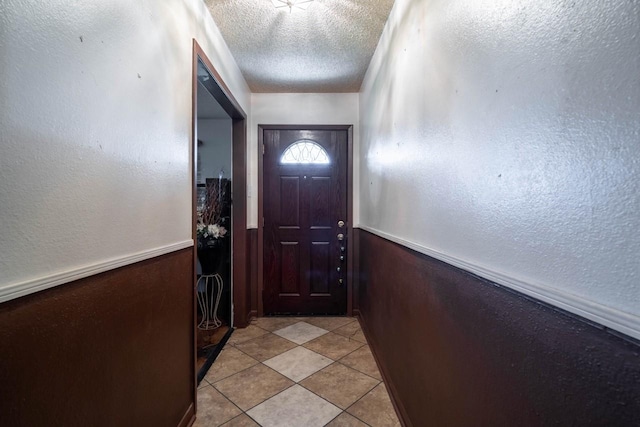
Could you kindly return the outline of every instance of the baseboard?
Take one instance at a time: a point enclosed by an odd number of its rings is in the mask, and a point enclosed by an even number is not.
[[[234,325],[234,327],[239,328],[244,328],[250,325],[251,323],[252,318],[257,317],[257,311],[255,310],[251,310],[246,314],[242,320],[242,322],[238,322],[238,323]]]
[[[409,418],[406,411],[398,397],[397,391],[391,379],[383,365],[381,364],[380,359],[377,355],[372,337],[368,330],[363,318],[357,309],[358,313],[357,317],[370,349],[372,353],[377,366],[380,372],[389,395],[391,401],[393,405],[399,420],[403,427],[412,427],[412,424],[408,423]]]
[[[192,425],[195,421],[196,418],[194,405],[195,404],[191,403],[188,408],[183,417],[180,421],[178,425],[178,427],[188,427]]]

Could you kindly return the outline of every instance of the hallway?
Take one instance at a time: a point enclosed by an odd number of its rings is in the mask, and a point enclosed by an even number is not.
[[[187,427],[194,425],[288,425],[521,426],[635,426],[640,406],[640,1],[314,0],[305,11],[274,7],[275,0],[94,1],[0,1],[0,100],[0,426]],[[223,294],[235,332],[199,388],[197,380],[197,289],[198,206],[208,181],[220,183],[231,178],[230,272]],[[283,156],[288,147],[306,147],[308,134],[286,144],[264,129],[327,128],[347,128],[347,152],[329,159],[346,164],[347,190],[320,175],[299,174]],[[348,297],[345,311],[358,318],[255,318],[262,313],[332,313],[328,310],[270,310],[270,275],[282,293],[330,271],[329,286],[344,285]],[[231,134],[231,164],[198,165],[198,154],[226,141]],[[198,88],[204,87],[219,104],[217,114],[198,106]],[[298,239],[296,229],[308,222],[331,238]],[[347,217],[323,219],[340,197]],[[293,174],[265,180],[266,169],[277,164]],[[204,137],[206,126],[231,128],[224,138]],[[226,213],[206,226],[228,226]],[[268,266],[272,259],[280,259],[280,278]]]
[[[357,319],[345,317],[273,317],[255,319],[249,327],[236,330],[198,388],[198,411],[195,426],[374,426],[400,426],[376,364]]]

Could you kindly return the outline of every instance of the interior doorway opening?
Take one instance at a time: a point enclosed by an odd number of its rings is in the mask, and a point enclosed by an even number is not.
[[[232,303],[232,256],[231,239],[233,232],[231,197],[232,149],[232,119],[205,85],[213,78],[201,60],[198,60],[198,84],[196,92],[196,124],[195,128],[196,140],[196,236],[195,245],[197,257],[196,266],[196,285],[197,309],[196,342],[198,371],[202,369],[209,359],[214,357],[220,345],[232,328],[233,321],[231,313]]]
[[[192,234],[194,242],[193,260],[194,274],[194,353],[196,376],[196,384],[200,382],[224,345],[235,326],[244,326],[245,296],[249,293],[246,289],[246,157],[246,115],[195,39],[193,45],[193,65],[192,88],[193,95],[192,148]]]

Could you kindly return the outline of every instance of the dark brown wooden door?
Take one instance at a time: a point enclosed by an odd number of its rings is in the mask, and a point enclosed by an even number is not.
[[[346,314],[347,174],[347,130],[277,130],[263,129],[264,155],[264,285],[264,313],[269,314]],[[339,240],[339,234],[344,235],[344,240]],[[343,221],[345,225],[339,226],[339,221]]]

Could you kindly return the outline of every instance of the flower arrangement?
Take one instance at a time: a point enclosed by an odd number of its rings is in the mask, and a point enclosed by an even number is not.
[[[226,228],[218,224],[209,224],[207,225],[203,223],[198,223],[196,229],[198,237],[200,237],[205,239],[210,238],[217,239],[225,236],[227,231]]]
[[[221,225],[223,220],[222,215],[223,203],[225,192],[220,179],[219,183],[207,182],[205,194],[203,198],[198,200],[196,233],[199,247],[207,246],[211,246],[215,240],[223,238],[227,233],[227,229]]]

